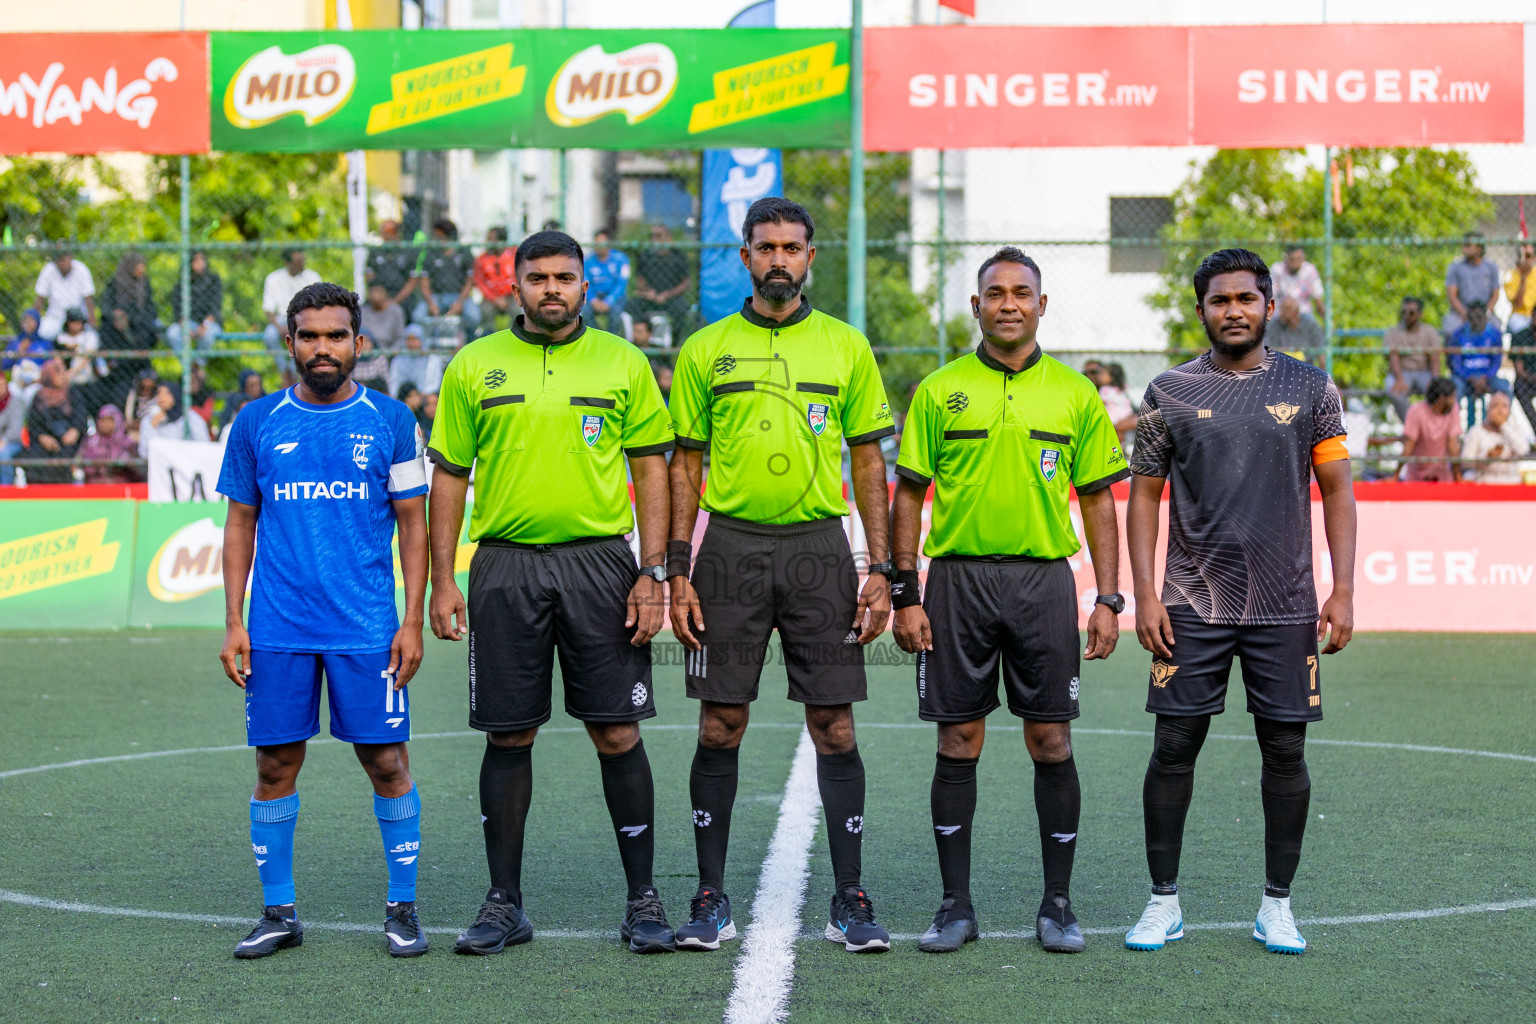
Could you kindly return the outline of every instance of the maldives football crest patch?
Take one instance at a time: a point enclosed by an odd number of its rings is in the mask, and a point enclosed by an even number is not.
[[[603,430],[604,421],[602,415],[582,415],[582,435],[586,445],[590,448],[596,444],[600,437]]]
[[[1040,469],[1044,478],[1048,482],[1054,480],[1061,452],[1055,449],[1042,449],[1040,456]]]
[[[812,403],[808,405],[807,416],[808,423],[813,433],[818,436],[822,435],[826,428],[829,405]]]

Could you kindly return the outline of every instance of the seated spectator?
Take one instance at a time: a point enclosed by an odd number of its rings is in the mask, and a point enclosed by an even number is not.
[[[210,268],[205,252],[196,251],[191,254],[189,277],[190,304],[187,317],[194,346],[198,350],[205,351],[213,349],[215,341],[223,334],[223,285],[220,276]],[[171,291],[172,322],[167,326],[166,334],[172,348],[184,352],[181,334],[182,297],[179,278]]]
[[[635,345],[644,348],[654,346],[653,329],[650,320],[644,317],[638,317],[633,320],[632,327],[632,340]]]
[[[440,388],[444,362],[441,356],[423,351],[423,332],[418,324],[409,324],[405,333],[405,354],[394,356],[391,362],[389,380],[389,390],[398,393],[403,383],[413,381],[423,393],[436,393]]]
[[[379,226],[381,241],[391,244],[389,248],[374,248],[369,251],[366,262],[365,279],[370,289],[376,285],[384,288],[389,301],[402,306],[418,287],[416,272],[419,253],[414,250],[398,246],[402,241],[399,222],[389,219],[381,222]]]
[[[413,415],[418,415],[422,407],[422,395],[414,382],[406,381],[401,383],[396,393],[396,398],[410,409]]]
[[[128,313],[122,309],[116,309],[104,317],[99,327],[101,348],[106,351],[117,352],[139,348],[133,337],[133,329]],[[151,361],[141,358],[115,358],[109,362],[109,371],[102,390],[112,394],[126,393],[140,373],[153,370]]]
[[[1536,308],[1536,246],[1529,242],[1521,242],[1519,260],[1507,276],[1504,287],[1511,304],[1511,312],[1507,326],[1511,335],[1518,335],[1531,330],[1533,312]]]
[[[1090,377],[1098,387],[1101,400],[1123,447],[1127,446],[1134,436],[1139,417],[1125,387],[1125,376],[1123,367],[1117,363],[1106,364],[1090,362],[1095,371]]]
[[[26,425],[30,443],[23,453],[25,459],[74,458],[89,426],[89,414],[78,390],[69,384],[67,372],[61,359],[56,357],[46,361],[41,368],[38,388],[32,400]],[[27,469],[29,483],[53,483],[68,482],[72,475],[68,467],[54,466],[38,466]]]
[[[487,304],[491,307],[491,312],[483,318],[488,329],[494,327],[499,316],[508,314],[513,305],[511,293],[516,280],[515,267],[515,249],[508,245],[506,228],[498,226],[487,229],[486,250],[476,258],[473,272],[474,284]]]
[[[628,257],[623,253],[610,248],[611,234],[606,230],[599,230],[594,236],[593,248],[585,257],[584,272],[588,282],[587,302],[582,313],[592,325],[615,334],[623,334],[622,318],[627,301],[631,269]]]
[[[62,328],[66,310],[75,307],[84,308],[93,324],[98,318],[95,303],[95,287],[89,268],[75,260],[70,249],[61,248],[41,270],[35,284],[36,308],[40,312],[38,330],[42,338],[51,341]]]
[[[1277,303],[1286,298],[1296,299],[1301,315],[1321,321],[1324,316],[1324,286],[1316,266],[1307,261],[1304,246],[1293,244],[1286,247],[1283,260],[1272,268],[1273,295]]]
[[[215,408],[218,397],[208,387],[206,367],[195,361],[190,368],[190,378],[191,392],[188,407],[190,411],[201,417],[208,426],[211,439],[217,439],[217,430],[215,420]]]
[[[0,376],[0,463],[16,459],[23,451],[22,437],[28,413],[28,402],[18,389],[14,389]],[[14,484],[15,467],[8,464],[0,464],[0,486],[9,486]]]
[[[123,413],[115,404],[102,405],[96,416],[95,432],[85,439],[79,450],[79,456],[84,459],[132,459],[138,457],[138,445],[127,432]],[[97,465],[84,467],[85,482],[100,483],[135,482],[142,477],[132,466],[115,466]]]
[[[210,438],[207,425],[199,416],[187,413],[183,407],[180,385],[172,382],[160,381],[154,404],[145,413],[140,422],[138,447],[141,457],[147,457],[151,440],[157,438],[208,442]]]
[[[1400,420],[1405,420],[1409,404],[1409,395],[1423,393],[1430,380],[1441,375],[1441,337],[1438,331],[1423,322],[1423,303],[1418,297],[1408,296],[1401,301],[1399,323],[1386,331],[1383,342],[1388,351],[1389,372],[1385,381],[1388,398],[1396,410]]]
[[[129,251],[120,258],[116,271],[105,287],[102,297],[104,312],[127,334],[131,349],[146,350],[155,347],[160,326],[152,288],[144,258],[136,252]],[[126,316],[126,330],[122,325]]]
[[[416,418],[424,440],[430,440],[438,404],[438,394],[434,392],[429,392],[421,395],[421,406],[416,412]]]
[[[54,346],[38,333],[39,319],[36,310],[29,309],[23,313],[21,329],[6,346],[0,368],[11,375],[11,385],[22,392],[28,403],[37,387],[41,366],[54,352]]]
[[[389,357],[376,352],[372,338],[366,334],[360,334],[357,339],[357,358],[352,374],[353,379],[364,386],[385,394],[389,393],[388,378],[390,363]]]
[[[673,367],[663,360],[654,360],[651,365],[665,404],[669,404],[670,398],[670,391],[674,377]]]
[[[369,285],[366,302],[361,309],[361,324],[360,333],[368,337],[378,349],[390,350],[402,347],[406,323],[403,308],[391,299],[386,288],[382,284]]]
[[[265,395],[264,382],[260,373],[251,369],[242,370],[239,376],[239,388],[227,397],[220,419],[220,433],[227,429],[242,407],[249,402]]]
[[[1496,392],[1488,398],[1486,420],[1468,430],[1463,440],[1460,455],[1463,460],[1487,459],[1504,460],[1496,462],[1464,465],[1466,479],[1488,484],[1519,484],[1524,482],[1517,461],[1529,453],[1530,445],[1510,424],[1511,402],[1508,394]]]
[[[688,333],[691,306],[690,291],[694,283],[689,253],[675,248],[661,248],[673,239],[670,231],[664,224],[654,224],[650,231],[651,242],[658,248],[649,248],[638,254],[635,263],[632,287],[629,302],[636,313],[662,312],[668,316],[673,338],[685,337]]]
[[[318,283],[322,280],[316,271],[306,269],[306,253],[300,249],[290,249],[283,252],[284,265],[266,276],[263,287],[262,308],[268,322],[263,334],[265,345],[272,352],[281,354],[284,349],[283,341],[287,333],[286,317],[288,305],[298,292],[309,285]]]
[[[457,244],[459,230],[451,219],[443,218],[434,222],[432,231],[433,243],[428,249],[423,265],[425,280],[418,286],[422,294],[412,314],[412,319],[418,322],[428,317],[458,316],[463,338],[475,337],[480,320],[479,308],[471,296],[474,286],[474,258],[468,248]]]
[[[1310,361],[1321,353],[1326,345],[1323,330],[1317,319],[1304,315],[1299,301],[1293,295],[1277,299],[1277,312],[1275,317],[1269,321],[1264,338],[1265,344],[1273,350],[1285,353],[1303,361]]]
[[[67,311],[63,328],[56,337],[54,344],[61,357],[69,360],[67,370],[71,383],[75,385],[86,385],[106,376],[108,371],[104,360],[90,355],[100,349],[100,338],[96,331],[90,328],[84,311],[76,307]]]
[[[1469,309],[1471,302],[1483,303],[1486,312],[1496,302],[1499,289],[1499,275],[1497,265],[1485,257],[1484,236],[1479,232],[1473,231],[1466,234],[1463,246],[1463,256],[1448,267],[1445,279],[1445,292],[1450,308],[1441,324],[1441,333],[1448,338],[1470,319]],[[1488,321],[1497,327],[1501,326],[1495,317],[1488,315]]]
[[[1469,428],[1477,422],[1475,410],[1483,396],[1492,391],[1509,393],[1510,385],[1497,375],[1503,360],[1503,338],[1501,330],[1489,323],[1485,305],[1474,300],[1466,305],[1468,319],[1446,342],[1452,350],[1450,361],[1457,389],[1457,400],[1468,398],[1467,419]]]
[[[1427,387],[1424,400],[1410,406],[1405,422],[1404,456],[1455,460],[1459,455],[1460,433],[1457,413],[1456,386],[1452,380],[1442,377],[1431,381]],[[1414,482],[1447,482],[1456,479],[1450,462],[1416,462],[1403,464],[1401,470],[1406,480]]]

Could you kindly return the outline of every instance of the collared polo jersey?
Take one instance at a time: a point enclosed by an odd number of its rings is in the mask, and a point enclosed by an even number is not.
[[[668,412],[644,354],[620,337],[582,325],[562,343],[525,331],[521,315],[509,329],[465,345],[446,368],[427,455],[443,470],[462,476],[476,469],[470,540],[488,537],[523,543],[557,543],[587,537],[625,534],[634,526],[623,458],[665,453],[674,447]]]
[[[695,332],[681,349],[671,392],[671,418],[679,447],[710,449],[710,464],[701,506],[710,512],[761,523],[786,524],[848,515],[842,487],[841,446],[875,442],[895,432],[879,371],[866,337],[849,325],[811,308],[808,298],[782,323],[758,316],[747,301],[742,311]]]
[[[1016,373],[978,349],[931,374],[919,385],[906,419],[896,473],[923,485],[935,483],[931,527],[923,549],[928,557],[1006,555],[1054,558],[1067,557],[1081,548],[1069,511],[1069,482],[1080,494],[1091,493],[1131,475],[1116,435],[1094,385],[1085,376],[1037,349]]]

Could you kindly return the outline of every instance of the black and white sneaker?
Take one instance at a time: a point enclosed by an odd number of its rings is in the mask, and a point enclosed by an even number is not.
[[[419,956],[427,952],[429,947],[428,940],[420,924],[414,901],[387,903],[385,933],[389,941],[389,951],[392,956],[404,958]]]
[[[1070,953],[1083,952],[1086,948],[1086,941],[1080,925],[1072,912],[1069,898],[1058,896],[1043,900],[1037,919],[1037,935],[1044,949],[1051,952]]]
[[[636,953],[656,953],[676,950],[676,936],[668,922],[659,895],[654,887],[645,887],[639,891],[639,895],[627,902],[626,911],[620,930],[621,939],[628,942],[630,951]]]
[[[513,901],[505,890],[493,888],[489,890],[473,924],[458,936],[455,943],[455,952],[461,954],[486,955],[500,954],[506,946],[525,943],[533,939],[533,928],[519,903]]]
[[[252,959],[266,957],[281,949],[301,946],[303,937],[303,928],[297,918],[294,904],[264,907],[262,918],[243,941],[238,943],[234,951],[235,958]]]
[[[889,933],[875,921],[871,902],[863,890],[855,887],[849,887],[832,897],[828,924],[824,933],[826,939],[843,944],[847,951],[859,953],[885,952],[890,949]]]
[[[676,947],[681,950],[717,950],[721,942],[733,939],[738,935],[732,918],[729,897],[721,890],[700,886],[691,902],[690,920],[676,931]]]
[[[979,937],[978,920],[974,909],[970,904],[961,905],[955,898],[944,899],[930,927],[920,938],[918,944],[921,951],[934,953],[953,952]]]

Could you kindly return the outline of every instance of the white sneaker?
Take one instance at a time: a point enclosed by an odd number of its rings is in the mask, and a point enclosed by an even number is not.
[[[1306,947],[1306,941],[1300,933],[1292,914],[1289,897],[1277,898],[1265,895],[1258,912],[1252,938],[1264,943],[1269,952],[1283,954],[1302,954]]]
[[[1181,939],[1185,936],[1178,894],[1170,895],[1153,894],[1139,921],[1126,935],[1125,944],[1128,949],[1150,951],[1162,949],[1167,942]]]

